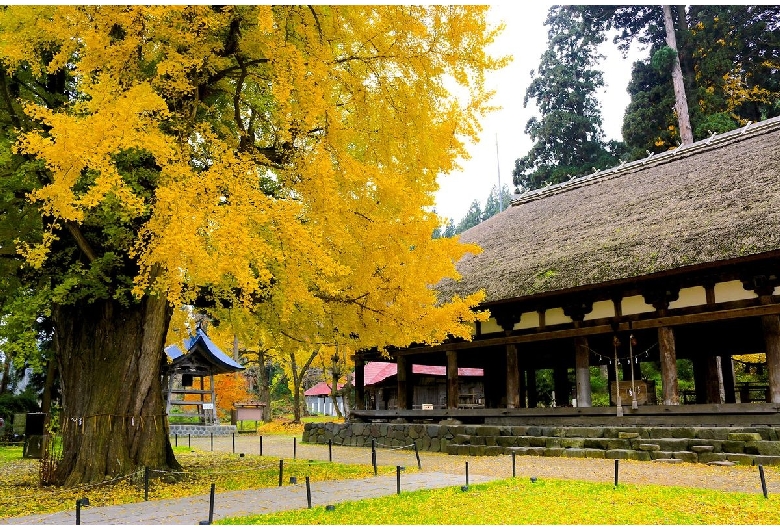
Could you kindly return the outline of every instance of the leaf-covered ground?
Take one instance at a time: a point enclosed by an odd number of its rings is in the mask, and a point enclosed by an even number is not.
[[[780,519],[780,497],[771,496],[767,499],[760,495],[675,487],[620,485],[616,488],[611,484],[551,479],[540,479],[533,483],[527,478],[518,478],[471,486],[467,492],[454,488],[406,493],[396,496],[339,504],[334,511],[326,511],[323,507],[250,517],[223,519],[219,524],[341,525],[346,523],[354,525],[411,524],[435,525],[510,524],[562,524],[575,525],[658,524],[691,525],[776,524]]]
[[[39,486],[39,460],[21,459],[22,448],[1,448],[0,453],[0,495],[5,501],[0,504],[0,518],[46,513],[74,509],[76,499],[88,496],[91,506],[104,506],[144,501],[143,471],[95,486],[77,488],[43,487]],[[215,483],[217,492],[278,486],[279,470],[279,458],[248,455],[244,457],[234,454],[176,448],[177,459],[185,471],[174,473],[151,473],[149,499],[177,498],[207,493],[211,483]],[[319,481],[365,477],[373,475],[373,467],[366,465],[344,464],[315,461],[285,459],[283,481],[288,482],[290,476],[309,476],[312,481]],[[381,465],[377,471],[382,474],[394,472],[395,468]]]

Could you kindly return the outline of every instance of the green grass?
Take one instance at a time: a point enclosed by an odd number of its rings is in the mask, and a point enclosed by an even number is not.
[[[710,490],[676,487],[621,485],[615,488],[610,484],[550,479],[541,479],[534,483],[518,478],[471,486],[466,493],[458,487],[404,493],[400,495],[339,504],[334,511],[327,511],[322,507],[264,515],[222,519],[218,524],[355,525],[412,524],[432,525],[519,524],[549,525],[554,524],[580,525],[651,524],[698,525],[777,524],[780,519],[780,497],[772,496],[765,500],[761,494],[732,493]]]
[[[23,451],[23,447],[20,443],[19,445],[8,445],[0,446],[0,464],[15,460],[18,460],[22,458]]]

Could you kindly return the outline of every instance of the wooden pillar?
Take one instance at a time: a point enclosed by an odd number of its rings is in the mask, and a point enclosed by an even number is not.
[[[695,388],[694,388],[696,397],[695,402],[699,404],[707,403],[707,362],[705,358],[701,357],[695,357],[691,359],[693,367],[694,383]]]
[[[721,375],[723,383],[724,393],[724,403],[736,403],[735,378],[733,361],[731,355],[721,356]]]
[[[364,376],[365,362],[362,358],[355,358],[355,376],[354,380],[355,394],[355,408],[358,410],[363,410],[367,408],[365,405],[365,380]]]
[[[766,355],[766,361],[768,373],[769,385],[769,390],[768,401],[772,403],[780,403],[780,316],[776,315],[761,316],[761,321],[765,343]]]
[[[560,407],[570,404],[569,398],[570,388],[570,384],[568,378],[568,368],[564,365],[559,365],[553,368],[553,381],[556,398],[556,406]]]
[[[525,370],[518,361],[519,369],[519,385],[518,389],[519,399],[519,408],[527,408],[527,390],[525,378]]]
[[[412,388],[409,388],[411,381],[411,360],[406,357],[408,356],[399,355],[397,358],[397,379],[398,389],[397,401],[398,403],[397,408],[400,410],[407,410],[411,409]]]
[[[578,407],[591,407],[591,387],[590,380],[589,351],[587,337],[575,337],[575,365],[576,397]]]
[[[724,402],[723,387],[723,379],[721,367],[721,360],[720,356],[709,356],[706,360],[707,373],[706,382],[706,403],[719,404]]]
[[[658,339],[660,356],[662,387],[663,405],[679,405],[678,376],[677,371],[675,341],[673,329],[669,327],[663,326],[658,328]]]
[[[526,370],[527,374],[527,381],[528,403],[528,408],[536,408],[538,405],[538,397],[536,381],[536,371],[534,367],[530,367]]]
[[[506,408],[518,408],[520,403],[519,394],[519,372],[517,350],[517,346],[513,344],[506,345]]]
[[[459,385],[457,359],[457,351],[453,350],[449,350],[446,352],[447,360],[447,368],[446,372],[447,376],[447,409],[457,409],[459,401]]]

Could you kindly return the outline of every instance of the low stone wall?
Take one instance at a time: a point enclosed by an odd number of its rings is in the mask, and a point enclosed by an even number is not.
[[[418,449],[423,451],[446,452],[446,447],[454,438],[458,434],[466,434],[466,429],[474,426],[426,424],[399,424],[385,423],[381,424],[355,423],[311,423],[304,426],[303,442],[318,443],[326,443],[330,440],[337,444],[353,446],[370,446],[373,438],[377,443],[393,447],[399,447],[409,445],[416,441]]]
[[[169,434],[172,435],[185,436],[189,435],[195,437],[201,436],[201,437],[213,435],[216,436],[221,436],[230,435],[237,432],[236,426],[232,425],[199,425],[194,424],[190,425],[169,425]]]
[[[670,462],[765,464],[780,465],[780,428],[765,426],[741,427],[567,427],[386,423],[314,423],[305,425],[303,441],[311,443],[326,443],[330,440],[337,444],[352,446],[370,446],[372,439],[385,446],[400,447],[416,443],[419,450],[461,455],[486,456],[505,454],[647,460],[662,460]]]

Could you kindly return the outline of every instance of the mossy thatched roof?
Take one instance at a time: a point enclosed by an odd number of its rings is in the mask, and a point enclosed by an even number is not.
[[[437,286],[444,298],[484,289],[490,302],[637,277],[683,267],[780,250],[780,119],[772,119],[681,148],[517,197],[510,208],[460,235],[462,241],[478,244],[484,252],[464,257],[456,266],[463,277],[459,282],[447,280]]]

